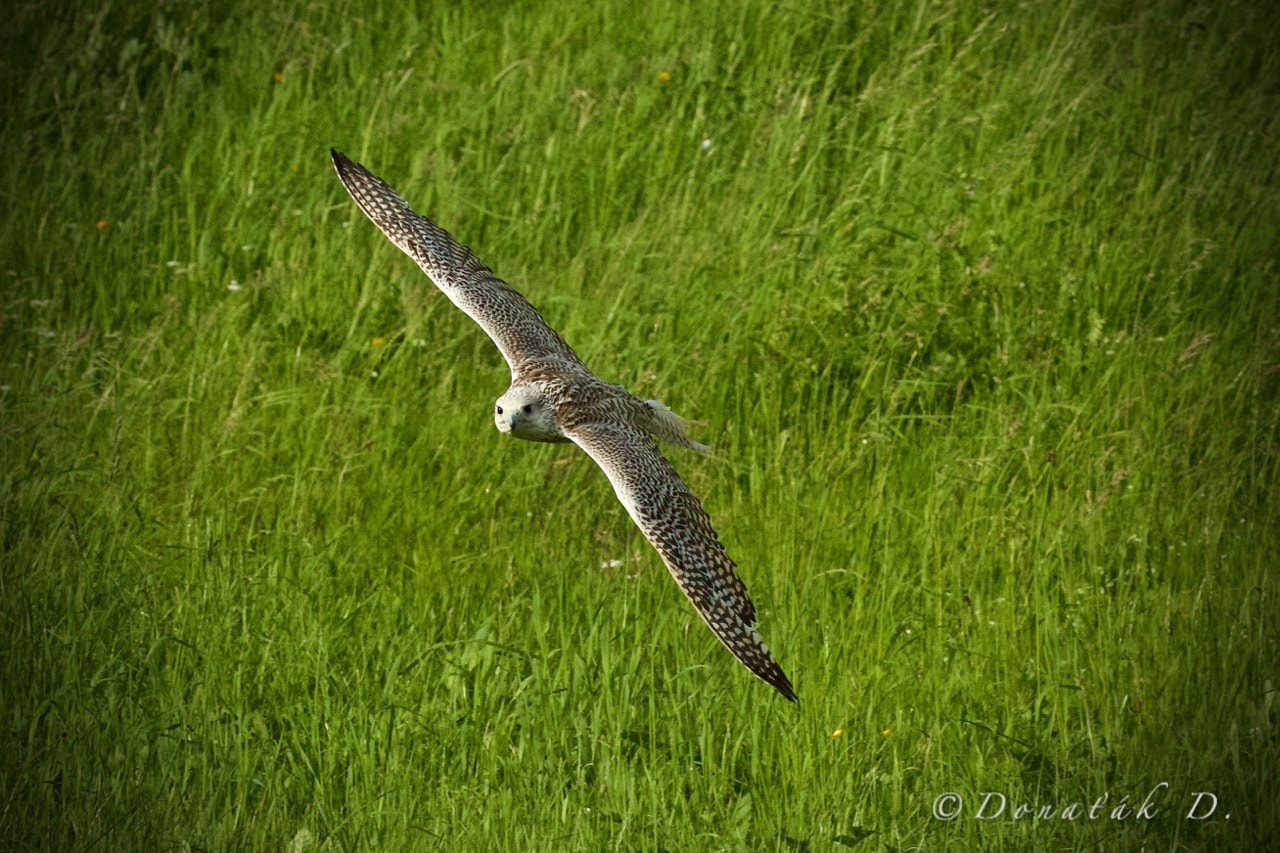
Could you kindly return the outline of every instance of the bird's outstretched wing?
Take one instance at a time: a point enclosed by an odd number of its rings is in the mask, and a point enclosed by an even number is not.
[[[345,188],[368,218],[399,248],[411,257],[448,298],[481,326],[498,347],[516,379],[523,364],[536,359],[557,358],[580,364],[576,354],[522,295],[492,273],[467,246],[461,244],[433,221],[414,212],[400,195],[382,180],[338,151],[330,149],[335,168]]]
[[[700,503],[647,434],[618,425],[594,423],[574,428],[566,434],[602,468],[628,513],[662,558],[674,579],[721,642],[755,675],[778,690],[787,700],[797,700],[791,684],[754,627],[755,609],[744,586]]]

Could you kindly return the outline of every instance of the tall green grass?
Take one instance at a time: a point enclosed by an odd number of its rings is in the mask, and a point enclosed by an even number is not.
[[[1277,598],[1280,348],[1277,39],[1275,20],[1251,5],[883,3],[861,4],[245,4],[25,4],[4,39],[0,246],[0,611],[4,640],[0,664],[0,845],[6,849],[546,850],[1261,849],[1277,834]],[[488,413],[508,380],[498,352],[351,205],[327,162],[331,145],[370,165],[523,291],[600,375],[698,420],[715,455],[671,454],[714,518],[761,611],[761,629],[801,695],[796,709],[744,672],[702,626],[585,454],[501,438]],[[1098,818],[1013,819],[1016,805],[1089,807],[1107,795]],[[1124,796],[1133,810],[1162,782],[1154,818],[1109,818]],[[986,791],[1009,799],[1000,819],[975,817]],[[1220,801],[1208,820],[1185,817],[1200,790]],[[947,791],[964,798],[955,821],[931,813]]]

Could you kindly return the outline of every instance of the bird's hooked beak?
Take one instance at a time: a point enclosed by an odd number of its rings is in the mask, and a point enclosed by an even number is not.
[[[499,431],[505,434],[510,434],[526,417],[518,406],[508,406],[498,405],[495,411],[495,423]]]

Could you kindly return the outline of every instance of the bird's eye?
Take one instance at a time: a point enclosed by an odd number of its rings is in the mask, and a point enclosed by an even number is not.
[[[527,414],[531,413],[533,406],[530,404],[526,404],[523,408],[523,412]]]
[[[496,411],[496,412],[499,416],[503,414],[503,409],[501,406],[497,406]]]

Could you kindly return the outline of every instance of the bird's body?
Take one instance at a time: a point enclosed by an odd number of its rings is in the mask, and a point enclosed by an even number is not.
[[[512,384],[494,405],[495,424],[500,431],[525,440],[576,443],[603,469],[623,506],[660,555],[675,580],[722,643],[756,675],[794,702],[793,688],[754,627],[756,609],[701,504],[658,449],[657,440],[697,450],[709,449],[686,436],[685,422],[658,401],[642,399],[592,373],[524,297],[500,279],[470,251],[432,221],[415,213],[385,182],[337,151],[331,151],[339,178],[362,210],[396,246],[412,257],[449,299],[477,322],[494,341],[511,368]]]

